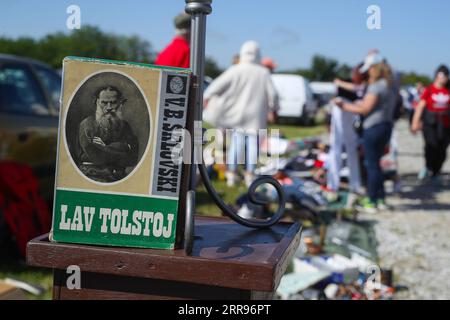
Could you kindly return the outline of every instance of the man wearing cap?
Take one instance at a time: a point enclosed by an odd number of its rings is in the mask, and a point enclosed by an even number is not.
[[[185,13],[183,13],[174,18],[174,23],[176,30],[176,36],[172,41],[157,57],[155,61],[156,65],[185,68],[189,68],[190,64],[190,45],[191,23],[191,16]]]

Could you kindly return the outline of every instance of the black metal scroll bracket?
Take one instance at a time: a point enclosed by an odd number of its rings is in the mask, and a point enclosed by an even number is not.
[[[209,178],[206,167],[203,162],[202,145],[202,131],[198,132],[194,129],[193,135],[194,137],[193,141],[192,164],[199,163],[198,168],[204,184],[209,194],[220,209],[229,217],[236,222],[250,228],[260,229],[264,228],[268,228],[274,225],[280,220],[284,213],[285,207],[285,195],[281,186],[278,181],[269,176],[262,176],[255,180],[251,185],[248,192],[249,200],[256,205],[265,205],[267,202],[256,200],[256,191],[259,186],[266,184],[270,184],[275,188],[278,195],[278,209],[271,219],[267,221],[241,218],[235,210],[224,203],[213,186]],[[211,4],[213,0],[186,0],[186,7],[185,11],[192,16],[191,37],[191,69],[198,82],[195,105],[193,106],[194,120],[200,124],[202,120],[203,100],[204,67],[205,59],[206,27],[206,16],[212,12]],[[184,240],[184,249],[186,254],[190,254],[193,246],[194,234],[195,194],[197,166],[191,164],[191,170],[190,174],[191,178],[189,191],[187,192],[186,207],[186,220]]]

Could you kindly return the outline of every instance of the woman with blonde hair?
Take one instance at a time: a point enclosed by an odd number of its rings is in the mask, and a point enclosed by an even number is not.
[[[392,70],[383,57],[377,53],[373,53],[368,56],[360,70],[363,73],[368,73],[369,78],[367,91],[363,99],[354,103],[347,103],[341,99],[336,99],[335,103],[344,110],[350,112],[362,115],[364,117],[363,126],[363,144],[365,155],[365,164],[367,171],[367,185],[368,197],[362,201],[362,208],[369,213],[377,212],[377,209],[386,209],[385,199],[384,178],[380,164],[385,148],[388,144],[392,133],[394,118],[394,113],[397,101],[397,97],[393,83]]]

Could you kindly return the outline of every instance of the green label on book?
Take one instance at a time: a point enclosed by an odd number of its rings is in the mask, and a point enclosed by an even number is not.
[[[176,215],[178,207],[178,201],[162,199],[119,195],[114,196],[96,193],[75,192],[57,189],[55,205],[55,214],[53,240],[60,241],[69,240],[74,243],[97,244],[115,246],[149,247],[165,249],[172,249],[175,237],[176,225]]]

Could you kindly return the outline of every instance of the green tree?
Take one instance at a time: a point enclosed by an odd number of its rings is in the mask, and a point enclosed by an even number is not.
[[[286,73],[291,73],[302,76],[303,77],[311,81],[312,80],[314,80],[314,76],[311,70],[309,69],[298,69],[292,72],[283,72]]]
[[[352,69],[354,69],[346,64],[343,64],[339,66],[336,71],[336,76],[335,78],[344,79],[350,79],[351,77]],[[334,81],[334,77],[333,79]]]
[[[431,84],[432,80],[431,78],[425,75],[421,75],[414,72],[410,72],[406,73],[402,73],[402,85],[408,86],[409,85],[414,86],[418,83],[420,82],[424,84],[424,85],[428,85]]]
[[[38,55],[38,48],[34,39],[26,37],[23,37],[16,40],[12,40],[7,38],[0,38],[0,52],[9,54],[20,55],[25,52],[30,55],[34,56]]]
[[[212,58],[211,57],[207,57],[205,60],[205,75],[210,77],[214,79],[215,78],[219,76],[223,71],[218,65],[216,61]]]
[[[337,61],[320,55],[316,55],[312,57],[311,70],[311,80],[316,81],[332,81],[336,78],[339,65]]]
[[[311,81],[323,81],[327,82],[332,81],[337,77],[342,78],[349,78],[351,73],[351,67],[345,64],[341,65],[336,60],[325,57],[321,55],[314,55],[312,59],[310,68],[306,69],[299,69],[289,72],[284,73],[291,73],[303,76],[304,77]]]
[[[292,70],[285,70],[279,73],[296,74],[304,77],[311,81],[325,81],[327,82],[332,81],[336,78],[345,79],[350,79],[351,77],[352,67],[346,64],[341,64],[337,61],[321,55],[314,55],[312,59],[310,68],[304,68]],[[409,86],[407,85],[415,86],[419,81],[425,85],[428,85],[433,81],[429,76],[412,72],[408,72],[406,73],[402,73],[402,86]]]
[[[152,62],[155,55],[149,42],[136,36],[126,36],[107,33],[94,26],[85,26],[79,30],[75,30],[69,34],[58,32],[47,35],[40,39],[36,40],[29,38],[20,38],[16,39],[0,38],[0,52],[29,57],[46,62],[55,68],[61,68],[61,63],[65,56],[77,56],[143,62]]]

